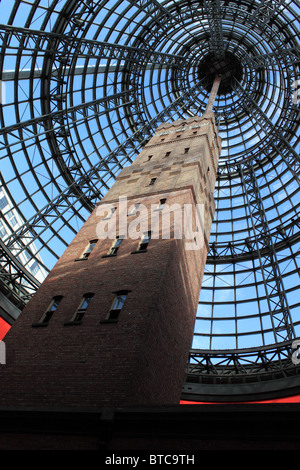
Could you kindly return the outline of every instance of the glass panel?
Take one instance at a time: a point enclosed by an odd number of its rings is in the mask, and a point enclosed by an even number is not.
[[[115,300],[113,306],[112,310],[121,310],[124,304],[126,298],[126,294],[121,294],[123,295],[118,295]]]
[[[85,297],[80,308],[80,310],[86,310],[88,307],[93,297],[92,293],[91,295],[87,296],[85,296]]]

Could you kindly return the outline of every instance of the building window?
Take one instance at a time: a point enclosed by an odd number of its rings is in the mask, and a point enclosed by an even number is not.
[[[82,253],[82,258],[88,258],[90,254],[94,248],[98,240],[96,239],[94,240],[90,240],[88,245],[83,254]]]
[[[34,261],[29,268],[32,274],[35,275],[38,273],[39,269],[40,269],[38,264],[37,261]]]
[[[29,260],[33,257],[33,254],[27,249],[25,249],[24,252],[24,254],[28,261]]]
[[[50,304],[47,309],[42,316],[39,322],[39,324],[46,325],[48,324],[52,316],[57,309],[61,301],[62,297],[63,296],[55,296],[52,300]]]
[[[169,150],[167,153],[166,151],[165,157],[169,157],[171,153]]]
[[[83,298],[71,321],[72,322],[81,322],[84,315],[88,307],[89,306],[94,295],[93,293],[86,293],[88,294],[84,294]]]
[[[7,233],[6,230],[3,225],[1,221],[0,222],[0,237],[4,237],[6,234]]]
[[[12,211],[9,211],[6,215],[8,221],[11,226],[14,227],[17,223],[17,221]]]
[[[166,198],[162,199],[161,199],[159,204],[157,208],[154,210],[162,210],[164,207],[166,202]]]
[[[119,248],[120,247],[123,240],[124,239],[120,236],[117,236],[108,254],[111,255],[116,255]]]
[[[149,231],[144,233],[138,247],[138,250],[136,251],[146,251],[146,250],[151,239],[151,231]]]
[[[112,304],[107,316],[107,320],[112,320],[117,321],[117,320],[122,309],[124,305],[128,292],[129,291],[119,291],[115,293],[115,297]]]
[[[149,155],[148,157],[148,161],[150,161],[152,159],[153,155]]]
[[[157,178],[151,178],[151,180],[149,184],[150,185],[154,185]]]
[[[181,134],[180,134],[176,136],[176,138],[180,138],[181,136]]]
[[[111,207],[110,213],[102,220],[107,220],[111,218],[117,209],[117,207],[113,207],[112,209]]]
[[[7,198],[4,196],[3,195],[0,199],[0,208],[1,210],[7,206],[8,204]]]
[[[184,152],[186,155],[189,151],[189,148],[185,148]]]
[[[138,211],[140,204],[141,203],[136,203],[131,207],[130,208],[130,212],[129,210],[128,216],[136,215],[137,210]]]

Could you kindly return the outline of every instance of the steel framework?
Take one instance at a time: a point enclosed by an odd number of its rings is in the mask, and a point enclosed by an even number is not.
[[[265,395],[298,387],[298,367],[292,360],[293,342],[300,334],[299,269],[300,239],[299,194],[300,106],[297,88],[300,79],[299,0],[240,0],[236,1],[202,0],[15,0],[10,8],[1,3],[0,48],[0,140],[1,184],[21,221],[16,229],[10,225],[8,208],[0,212],[2,224],[7,229],[1,243],[1,289],[11,295],[20,307],[26,303],[39,284],[19,261],[19,256],[33,244],[36,248],[36,262],[49,271],[82,225],[98,200],[102,198],[113,183],[119,171],[131,163],[160,123],[202,114],[210,104],[211,77],[220,74],[228,78],[219,89],[213,108],[217,119],[222,145],[215,195],[216,213],[211,235],[210,246],[183,395],[207,400],[228,396],[256,396],[257,384],[268,384],[263,387]]]

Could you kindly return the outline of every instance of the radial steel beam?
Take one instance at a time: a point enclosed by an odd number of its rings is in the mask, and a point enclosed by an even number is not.
[[[236,81],[236,91],[238,95],[240,95],[242,104],[245,110],[258,122],[261,127],[261,129],[268,132],[270,143],[275,149],[279,151],[283,160],[299,184],[300,184],[300,179],[299,175],[300,171],[300,157],[298,153],[295,149],[281,132],[281,130],[276,127],[271,120],[255,101],[244,89],[238,81]],[[288,153],[284,156],[284,149]]]
[[[45,131],[53,128],[47,125],[51,120],[57,122],[59,118],[63,118],[69,115],[75,114],[79,112],[83,112],[84,110],[91,109],[95,112],[99,112],[98,110],[101,106],[108,105],[113,102],[120,106],[122,103],[121,98],[128,97],[132,93],[130,89],[126,91],[120,92],[114,95],[110,96],[103,97],[98,99],[83,103],[77,105],[64,108],[57,111],[53,111],[46,115],[42,115],[25,121],[21,121],[12,125],[6,126],[0,128],[0,135],[6,135],[11,134],[22,129],[27,129],[32,126],[41,125],[45,125]]]
[[[170,66],[188,66],[189,60],[185,57],[153,50],[133,47],[128,45],[116,44],[88,39],[73,37],[66,35],[53,33],[6,25],[0,25],[0,41],[4,47],[17,51],[21,48],[29,55],[33,53],[45,53],[49,56],[53,55],[56,59],[60,56],[61,60],[67,65],[70,60],[74,55],[77,58],[89,58],[102,57],[106,60],[118,60],[135,61],[149,63],[167,64]],[[12,45],[9,44],[12,39]]]
[[[224,59],[225,51],[222,22],[221,0],[203,0],[203,6],[209,23],[210,35],[211,35],[210,42],[210,50],[214,53],[215,57],[221,60]]]
[[[266,68],[272,66],[282,66],[286,68],[287,64],[291,66],[297,63],[300,63],[300,47],[295,47],[291,48],[281,49],[268,53],[259,55],[254,55],[250,56],[250,61],[254,68]],[[248,59],[245,57],[246,61]]]
[[[176,16],[166,8],[157,0],[128,0],[131,4],[140,9],[141,12],[147,13],[151,19],[151,21],[157,25],[161,31],[168,32],[171,27],[177,29],[179,25],[190,38],[194,39],[192,34],[185,26],[182,20],[181,10]],[[151,33],[153,34],[153,30]]]
[[[247,163],[247,171],[241,164],[240,169],[241,180],[243,185],[246,205],[248,209],[248,215],[254,235],[255,247],[257,253],[270,314],[270,317],[272,322],[275,342],[285,341],[290,340],[296,337],[284,286],[281,274],[276,252],[270,232],[256,175],[253,166],[253,162]],[[264,239],[264,256],[261,255],[261,247],[258,242],[258,238]]]
[[[285,7],[286,0],[260,0],[257,4],[256,10],[250,14],[248,19],[251,23],[259,20],[264,27],[267,24],[273,19],[275,15],[279,13],[280,9]]]
[[[65,67],[65,75],[68,76],[72,73],[72,76],[85,75],[89,75],[105,73],[113,73],[117,71],[122,72],[124,68],[123,64],[117,65],[116,64],[102,65],[101,64],[97,66],[93,65],[83,66],[78,65],[74,67]],[[38,79],[42,78],[42,72],[40,68],[34,68],[33,73],[31,69],[15,70],[6,70],[2,71],[1,80],[5,82],[8,81],[12,81],[16,79],[21,80]],[[158,70],[165,69],[168,67],[165,63],[161,65],[157,64],[148,63],[145,68],[145,70],[149,70],[158,69]],[[53,69],[51,73],[52,78],[58,76],[58,73],[56,69]]]
[[[30,272],[29,273],[22,264],[5,245],[0,238],[0,286],[1,290],[7,291],[8,298],[13,298],[15,303],[21,308],[23,307],[36,291],[40,285],[40,284]]]
[[[254,9],[251,11],[244,10],[239,7],[239,3],[234,9],[230,4],[226,8],[226,12],[238,16],[241,22],[246,25],[246,30],[240,39],[241,43],[247,36],[251,29],[257,30],[261,36],[276,45],[279,51],[282,47],[282,42],[286,39],[283,34],[280,27],[274,24],[273,18],[277,15],[281,8],[285,8],[286,0],[262,0],[254,4]]]

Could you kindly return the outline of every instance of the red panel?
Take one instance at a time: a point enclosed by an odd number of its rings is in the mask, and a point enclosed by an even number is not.
[[[10,325],[0,317],[0,341],[4,338],[6,334],[9,330],[11,327],[11,325]]]
[[[300,403],[300,395],[296,395],[296,396],[287,397],[279,399],[275,399],[262,401],[250,402],[205,402],[185,401],[181,401],[180,404],[185,405],[190,405],[211,404],[225,404],[242,403],[240,404],[247,403]]]

